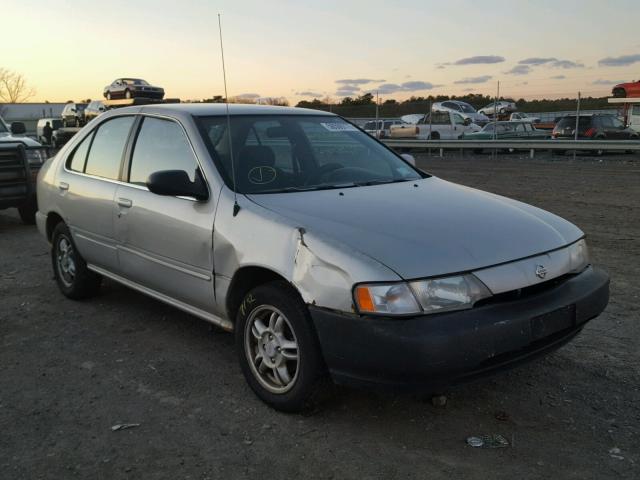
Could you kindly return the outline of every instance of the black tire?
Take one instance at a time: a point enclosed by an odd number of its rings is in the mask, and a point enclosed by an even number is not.
[[[31,225],[35,224],[35,217],[37,210],[37,201],[33,198],[18,207],[18,211],[22,222],[26,225]]]
[[[125,90],[124,97],[126,99],[130,99],[132,98],[130,90],[126,89],[128,90]]]
[[[51,253],[52,265],[56,281],[62,293],[69,298],[76,300],[84,299],[94,296],[98,293],[102,280],[101,276],[89,270],[85,261],[78,251],[74,243],[68,228],[62,221],[55,226],[52,236],[52,249]],[[74,270],[73,276],[67,271],[66,273],[61,265],[63,253],[61,248],[63,240],[66,244],[67,248],[71,248],[67,258],[73,262]]]
[[[308,310],[296,292],[286,282],[278,281],[256,287],[245,296],[238,312],[235,325],[235,338],[240,364],[247,383],[259,398],[274,409],[285,412],[299,412],[311,406],[323,378],[324,364],[318,342]],[[263,313],[268,316],[275,310],[279,311],[286,321],[287,338],[293,338],[297,354],[296,360],[284,360],[284,353],[275,353],[281,351],[279,346],[284,344],[276,340],[269,342],[276,334],[270,323],[259,337],[253,327]],[[287,389],[279,393],[271,391],[267,385],[269,375],[272,379],[279,377],[278,381],[282,383],[282,377],[276,373],[276,367],[267,367],[267,356],[276,355],[275,363],[283,361],[291,382],[279,388],[277,383],[272,381],[271,388]],[[261,341],[263,346],[261,360],[253,361],[253,356],[259,354]],[[265,366],[261,381],[259,370],[261,365]],[[295,361],[295,370],[292,375],[291,363]]]
[[[432,132],[430,136],[430,140],[439,140],[440,138],[440,136],[438,132]]]

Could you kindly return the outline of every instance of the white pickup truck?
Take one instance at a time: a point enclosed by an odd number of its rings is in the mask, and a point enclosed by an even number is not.
[[[460,138],[465,133],[470,133],[480,131],[481,127],[464,118],[458,113],[447,111],[433,111],[431,119],[429,114],[424,115],[415,124],[415,115],[404,116],[401,120],[408,121],[413,120],[407,117],[413,117],[414,123],[395,125],[390,126],[390,138],[397,138],[431,139],[435,140],[440,139],[447,140]]]

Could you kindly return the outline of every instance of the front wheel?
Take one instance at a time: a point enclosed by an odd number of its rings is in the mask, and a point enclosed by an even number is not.
[[[111,100],[112,99],[111,92],[107,92],[106,97],[107,100]]]
[[[125,98],[127,99],[131,99],[132,97],[130,90],[125,90]]]
[[[239,309],[235,326],[235,339],[242,371],[249,385],[259,398],[277,410],[288,412],[298,412],[308,406],[317,389],[323,370],[323,362],[319,347],[307,308],[297,294],[285,282],[273,282],[254,288],[244,298]]]
[[[72,299],[81,299],[88,298],[97,294],[101,284],[102,277],[88,269],[85,261],[77,250],[67,226],[61,222],[55,228],[52,235],[52,264],[56,281],[60,289],[64,295]]]

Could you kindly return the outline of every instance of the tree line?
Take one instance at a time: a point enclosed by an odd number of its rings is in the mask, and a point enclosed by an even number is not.
[[[382,117],[396,117],[409,114],[428,112],[430,103],[440,102],[448,100],[458,100],[468,103],[477,109],[481,108],[493,102],[495,97],[488,95],[470,93],[462,96],[431,95],[427,96],[414,96],[402,101],[387,99],[380,103],[377,114]],[[297,107],[331,111],[346,117],[373,117],[375,113],[375,97],[370,92],[356,97],[345,97],[339,102],[335,103],[329,98],[308,101],[304,100],[297,103]],[[517,100],[501,96],[500,100],[510,101],[515,103],[519,111],[530,113],[575,110],[577,98],[544,99],[526,100],[522,98]],[[581,99],[581,109],[592,110],[610,108],[606,97],[586,97]]]

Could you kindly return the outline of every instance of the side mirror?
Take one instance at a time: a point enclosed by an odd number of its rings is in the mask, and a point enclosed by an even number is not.
[[[24,123],[22,122],[12,122],[10,126],[11,133],[14,134],[25,134],[26,132],[26,128]]]
[[[402,158],[413,166],[415,167],[416,166],[416,162],[414,157],[410,154],[404,153],[400,155]]]
[[[464,125],[467,126],[471,124],[472,122],[470,118],[465,118],[464,121]]]
[[[151,174],[147,180],[146,184],[150,192],[160,195],[169,196],[181,196],[192,197],[200,201],[208,200],[209,195],[204,182],[198,171],[194,182],[192,182],[186,172],[182,170],[163,170]]]

